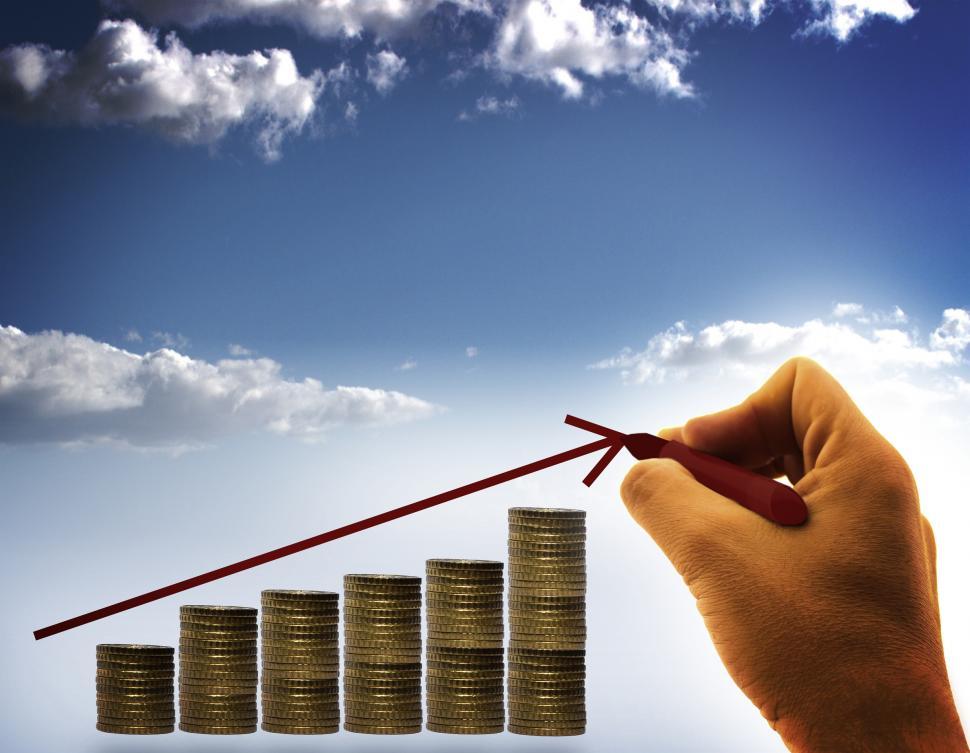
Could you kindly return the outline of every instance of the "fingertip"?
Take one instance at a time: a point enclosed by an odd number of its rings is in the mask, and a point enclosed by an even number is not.
[[[682,441],[682,431],[683,427],[678,426],[676,427],[668,427],[660,429],[657,434],[661,439],[676,441]]]

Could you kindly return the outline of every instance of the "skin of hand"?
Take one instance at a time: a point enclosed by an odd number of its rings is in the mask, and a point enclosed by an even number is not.
[[[936,584],[934,535],[920,508],[914,478],[902,457],[873,427],[834,378],[812,360],[797,358],[786,363],[757,391],[736,407],[688,421],[685,426],[666,430],[661,435],[773,477],[785,474],[808,505],[809,517],[804,526],[783,528],[700,485],[683,466],[670,459],[643,460],[629,470],[620,493],[632,517],[650,534],[686,581],[727,671],[792,751],[799,753],[951,752],[968,750],[950,688],[943,654]]]

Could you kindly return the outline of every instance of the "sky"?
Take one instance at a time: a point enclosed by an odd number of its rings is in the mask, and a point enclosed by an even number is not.
[[[950,670],[964,719],[970,707],[970,609],[961,595],[970,564],[962,538],[970,519],[959,502],[970,405],[970,269],[967,5],[953,0],[927,4],[897,0],[576,2],[500,1],[117,0],[63,4],[39,0],[0,14],[0,498],[4,506],[2,594],[21,607],[4,626],[4,736],[21,750],[118,749],[93,731],[90,679],[94,642],[175,641],[175,598],[35,644],[30,630],[97,606],[587,441],[560,422],[567,411],[624,430],[653,430],[739,401],[790,355],[810,355],[834,372],[915,470],[925,509],[938,531],[944,633]],[[591,491],[577,483],[592,463],[581,460],[512,485],[199,590],[191,599],[251,603],[262,586],[336,587],[344,571],[414,570],[430,556],[502,556],[506,506],[525,503],[582,506],[590,513],[590,733],[568,750],[780,751],[781,744],[722,671],[686,589],[617,502],[624,463],[616,460]],[[425,733],[407,746],[475,746]],[[504,734],[494,745],[524,752],[539,745]],[[49,699],[58,700],[59,723],[50,724]],[[699,703],[709,724],[690,724]],[[344,734],[342,745],[372,745]]]

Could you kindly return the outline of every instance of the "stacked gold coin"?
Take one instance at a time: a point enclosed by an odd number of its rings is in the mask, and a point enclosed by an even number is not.
[[[261,595],[262,679],[262,730],[290,734],[321,734],[338,732],[340,720],[338,679],[339,675],[338,633],[339,629],[339,595],[334,592],[295,590],[264,590]]]
[[[174,698],[174,647],[128,644],[101,644],[96,647],[96,676],[97,729],[104,732],[127,734],[159,734],[173,732],[175,721]]]
[[[427,644],[427,681],[428,729],[437,732],[464,734],[485,734],[502,732],[504,728],[504,625],[503,620],[504,564],[497,561],[450,559],[431,559],[426,562]]]
[[[421,732],[422,725],[421,682],[421,578],[416,576],[351,574],[344,577],[344,680],[345,712],[344,729],[353,732],[376,734],[405,734]]]
[[[212,734],[240,734],[256,732],[257,726],[257,609],[247,607],[214,606],[182,606],[180,610],[181,631],[180,636],[179,698],[180,706],[179,729],[189,732]]]
[[[585,649],[534,649],[509,647],[509,731],[518,734],[556,736],[584,734],[586,725],[585,692]]]
[[[585,660],[586,620],[585,511],[554,508],[512,508],[509,512],[509,610],[510,632],[509,663],[509,730],[520,734],[549,735],[582,734],[585,730]]]

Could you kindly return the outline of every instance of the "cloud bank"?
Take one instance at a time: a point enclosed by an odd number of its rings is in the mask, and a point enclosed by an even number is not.
[[[328,390],[316,379],[290,380],[282,376],[280,363],[267,358],[226,359],[211,363],[165,348],[139,355],[81,335],[51,330],[31,335],[11,326],[0,326],[0,443],[110,443],[143,448],[187,449],[233,434],[264,432],[312,440],[335,426],[389,424],[429,417],[439,409],[431,403],[399,392],[365,387],[338,386]]]
[[[146,128],[179,143],[212,145],[237,127],[253,130],[258,151],[268,162],[279,158],[284,140],[303,131],[319,112],[321,95],[328,86],[338,97],[341,85],[358,78],[369,82],[381,96],[390,93],[411,70],[404,56],[388,48],[389,39],[408,48],[420,71],[422,46],[436,17],[448,19],[451,58],[489,73],[508,85],[522,79],[553,88],[567,101],[603,96],[599,83],[626,84],[664,96],[689,99],[696,94],[684,71],[696,52],[690,48],[696,29],[705,24],[736,23],[757,26],[772,12],[787,12],[798,18],[797,35],[821,34],[845,44],[876,17],[905,24],[917,13],[906,0],[646,0],[654,9],[619,0],[140,0],[104,0],[107,12],[133,15],[136,20],[104,20],[85,47],[74,53],[30,42],[0,49],[0,112],[46,122],[87,126],[124,125]],[[302,75],[289,49],[270,49],[242,55],[219,51],[192,53],[173,31],[163,38],[140,23],[196,29],[216,24],[243,23],[286,25],[333,45],[340,61],[329,74],[316,70]],[[518,95],[483,97],[458,119],[511,112],[519,107]],[[340,104],[346,120],[355,122],[360,106],[345,100]],[[363,64],[358,71],[350,63],[354,45],[363,47]],[[475,17],[475,34],[454,28]]]
[[[635,384],[660,383],[670,379],[683,379],[697,372],[743,374],[763,371],[765,367],[773,367],[796,355],[809,356],[825,364],[836,364],[841,368],[865,373],[890,372],[899,374],[917,371],[950,374],[964,364],[963,352],[970,343],[970,311],[958,308],[946,309],[939,324],[923,343],[915,332],[882,324],[889,317],[906,316],[898,306],[889,315],[865,311],[861,304],[838,304],[834,310],[835,322],[816,319],[792,326],[771,322],[726,321],[695,330],[682,321],[649,338],[645,348],[638,351],[627,347],[616,355],[591,364],[590,369],[619,369],[624,381]],[[849,314],[856,316],[855,323],[844,321]]]

